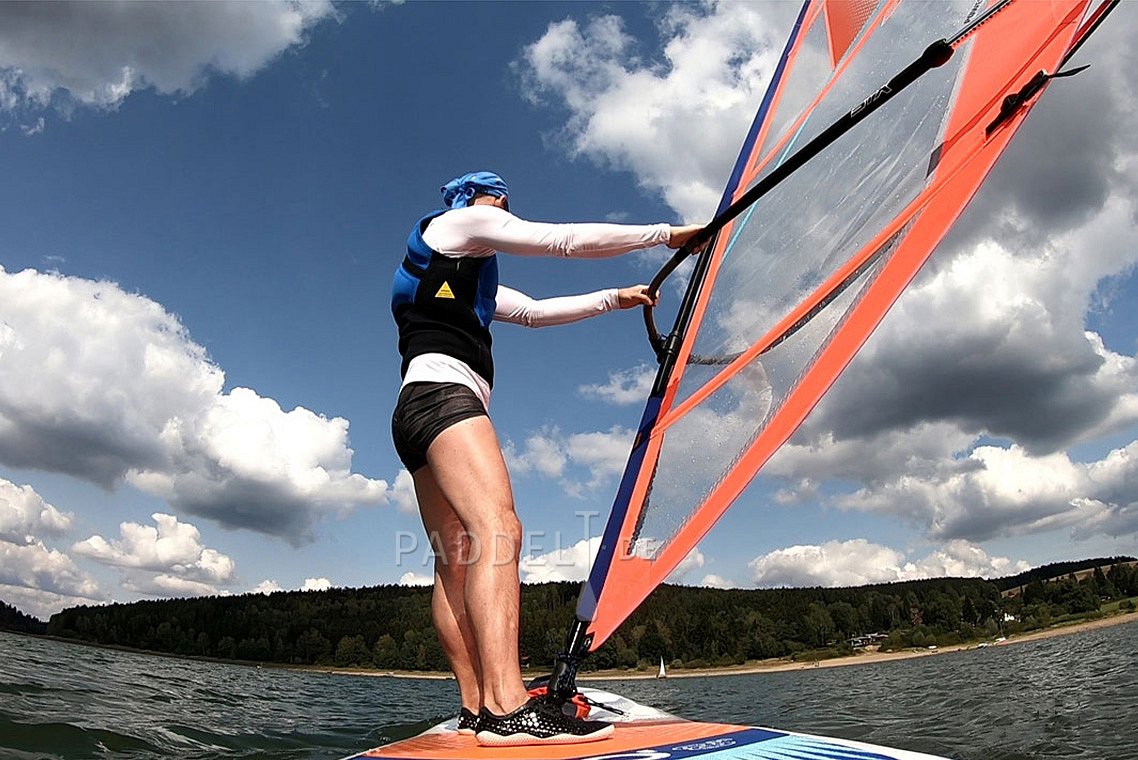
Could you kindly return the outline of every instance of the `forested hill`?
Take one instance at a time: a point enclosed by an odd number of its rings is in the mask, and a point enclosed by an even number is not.
[[[1083,571],[1099,568],[1106,572],[1115,564],[1132,563],[1138,561],[1134,557],[1126,556],[1119,556],[1111,558],[1097,558],[1078,561],[1053,563],[1040,566],[1019,574],[998,579],[992,581],[1002,592],[1018,587],[1025,586],[1030,583],[1050,581]]]
[[[1040,627],[1063,615],[1095,613],[1106,600],[1138,596],[1138,567],[1116,563],[1108,572],[1091,574],[1079,581],[1066,577],[1051,583],[1030,582],[1018,596],[1002,598],[999,584],[980,579],[939,579],[859,587],[756,590],[723,590],[665,585],[656,590],[635,614],[587,662],[587,668],[652,667],[662,657],[674,666],[714,666],[775,657],[817,658],[844,654],[870,634],[885,648],[942,645]],[[430,622],[430,588],[378,587],[155,601],[68,609],[50,618],[49,633],[59,637],[177,654],[299,665],[334,665],[396,670],[447,670],[447,665]],[[521,652],[525,663],[544,668],[561,648],[579,589],[578,583],[550,583],[522,587]]]
[[[0,630],[14,631],[28,633],[43,634],[47,632],[47,624],[32,616],[25,614],[15,607],[0,600]]]

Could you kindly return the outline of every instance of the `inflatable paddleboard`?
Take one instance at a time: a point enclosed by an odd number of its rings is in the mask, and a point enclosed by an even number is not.
[[[474,736],[458,734],[455,718],[440,724],[415,737],[362,752],[344,760],[379,758],[390,760],[685,760],[690,757],[723,760],[947,760],[936,756],[848,740],[815,736],[768,728],[689,721],[604,691],[586,688],[580,690],[592,700],[620,709],[624,715],[615,715],[594,707],[589,719],[609,720],[615,725],[612,738],[584,744],[508,747],[480,747]]]

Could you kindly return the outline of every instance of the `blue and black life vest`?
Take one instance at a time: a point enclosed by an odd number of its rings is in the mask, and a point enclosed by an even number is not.
[[[498,278],[497,257],[448,257],[430,248],[423,239],[423,233],[431,221],[448,210],[437,210],[419,219],[408,237],[406,256],[394,275],[391,307],[399,332],[399,350],[402,357],[401,375],[405,375],[411,358],[428,353],[441,353],[463,361],[489,383],[493,385],[493,366],[489,326],[494,316]]]

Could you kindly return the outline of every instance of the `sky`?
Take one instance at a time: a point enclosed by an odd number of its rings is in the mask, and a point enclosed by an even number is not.
[[[439,204],[438,187],[456,174],[489,168],[507,178],[514,213],[542,221],[701,222],[710,218],[797,11],[792,3],[42,3],[0,2],[0,599],[42,619],[68,606],[157,598],[429,582],[431,564],[410,485],[389,441],[399,366],[388,288],[412,222]],[[801,430],[673,575],[675,582],[720,587],[846,585],[945,576],[999,577],[1053,561],[1138,553],[1138,149],[1135,136],[1138,7],[1124,3],[1076,57],[1089,71],[1051,86],[958,224]],[[495,330],[496,379],[491,412],[507,458],[525,534],[522,580],[583,579],[641,413],[654,362],[638,310],[542,331],[500,324]],[[656,249],[601,262],[506,258],[502,281],[539,298],[649,281],[666,254]]]

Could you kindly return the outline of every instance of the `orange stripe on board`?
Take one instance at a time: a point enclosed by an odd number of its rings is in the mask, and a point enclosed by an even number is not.
[[[674,721],[644,722],[639,721],[634,723],[614,723],[614,734],[609,739],[583,744],[510,747],[483,747],[477,744],[475,737],[452,732],[424,735],[374,749],[358,756],[362,758],[405,758],[409,760],[573,760],[577,758],[624,753],[666,744],[691,741],[726,735],[748,729],[742,726]]]

